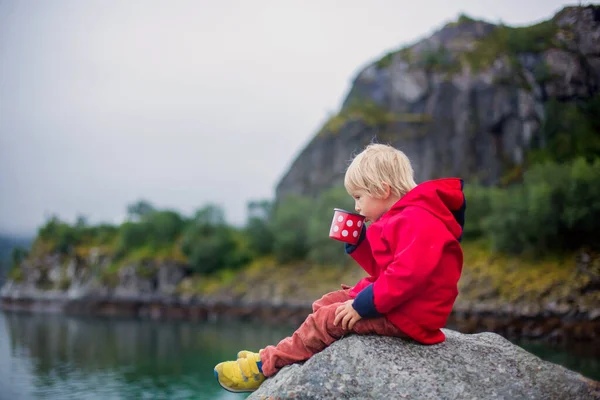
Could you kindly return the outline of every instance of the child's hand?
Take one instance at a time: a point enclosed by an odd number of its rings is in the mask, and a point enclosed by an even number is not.
[[[343,330],[351,330],[357,321],[358,321],[362,318],[352,306],[354,300],[352,299],[345,302],[336,309],[335,313],[334,326],[337,326],[341,320]]]
[[[343,284],[341,284],[341,288],[344,290],[350,289],[353,287]]]

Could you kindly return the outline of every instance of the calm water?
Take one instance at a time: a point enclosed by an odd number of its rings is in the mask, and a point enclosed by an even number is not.
[[[69,317],[56,315],[0,313],[0,400],[39,399],[233,399],[244,399],[246,395],[229,393],[221,389],[215,381],[212,370],[214,365],[220,361],[234,358],[239,349],[255,350],[278,341],[292,332],[292,326],[277,327],[245,323],[231,323],[158,322],[146,320]],[[522,345],[529,350],[550,361],[562,364],[600,380],[600,359],[577,356],[538,345]]]
[[[103,399],[244,399],[246,395],[229,393],[220,388],[214,379],[213,368],[216,363],[235,358],[238,350],[244,349],[255,350],[283,338],[292,332],[293,328],[267,327],[254,324],[230,323],[157,322],[148,320],[69,317],[56,315],[0,313],[0,400],[41,399]]]

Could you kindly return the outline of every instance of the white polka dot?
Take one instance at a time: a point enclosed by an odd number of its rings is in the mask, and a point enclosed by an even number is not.
[[[342,232],[342,236],[344,236],[344,237],[348,236],[348,232],[347,230],[343,230]]]
[[[358,221],[357,224],[358,227],[360,228],[362,225],[362,221]]]
[[[344,221],[343,220],[343,216],[339,215],[341,216],[338,216],[337,220],[340,222]]]
[[[333,232],[338,232],[339,230],[339,226],[335,225],[333,229],[335,231]]]
[[[354,237],[357,237],[358,235],[358,231],[354,231],[353,234]]]
[[[353,222],[352,220],[348,220],[346,223],[346,224],[348,227],[352,227],[353,226]]]

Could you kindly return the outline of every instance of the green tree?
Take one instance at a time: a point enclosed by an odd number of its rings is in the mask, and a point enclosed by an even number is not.
[[[191,267],[196,273],[210,274],[224,268],[236,267],[239,260],[234,255],[236,251],[236,244],[233,238],[232,233],[226,226],[217,227],[209,234],[192,229],[185,233],[182,249],[184,253],[188,256]]]
[[[25,249],[21,247],[16,247],[12,249],[11,254],[11,268],[19,268],[22,262],[26,259],[28,255],[28,251]]]
[[[63,254],[67,254],[76,246],[81,242],[82,237],[82,233],[73,227],[62,221],[57,216],[53,216],[38,230],[38,238],[51,244],[51,250]]]
[[[313,262],[321,264],[341,264],[349,258],[345,255],[343,244],[329,237],[329,233],[335,207],[351,211],[354,209],[354,202],[343,186],[340,187],[335,187],[324,192],[316,199],[310,218],[308,229],[308,259]]]
[[[591,163],[580,157],[572,162],[562,164],[551,162],[536,165],[525,173],[523,184],[514,186],[504,190],[495,190],[491,192],[491,211],[484,223],[486,233],[491,239],[495,249],[515,253],[527,252],[537,255],[550,251],[572,250],[583,246],[600,244],[600,159]]]
[[[482,236],[484,233],[484,222],[491,212],[491,198],[496,190],[501,190],[503,189],[490,188],[482,186],[476,183],[471,183],[464,186],[464,193],[467,206],[465,214],[465,224],[463,232],[463,236],[466,238],[476,238]]]
[[[546,118],[543,123],[539,134],[534,142],[535,150],[531,152],[531,162],[536,163],[549,161],[566,162],[582,156],[590,162],[600,156],[600,109],[600,94],[595,97],[577,102],[561,102],[556,99],[551,99],[546,105]]]
[[[273,250],[274,254],[278,261],[284,263],[292,261],[305,259],[308,252],[308,223],[312,210],[312,204],[310,199],[298,196],[289,196],[279,202],[275,207],[271,226],[274,235]]]
[[[224,210],[220,206],[213,204],[209,204],[204,207],[196,211],[193,220],[194,225],[202,229],[209,231],[215,228],[220,226],[225,225],[225,215]]]
[[[208,274],[215,272],[223,268],[236,268],[248,262],[248,255],[242,245],[236,241],[236,231],[225,223],[225,217],[222,208],[214,204],[210,204],[196,212],[194,217],[183,232],[182,251],[187,256],[194,271],[199,273]]]
[[[102,224],[88,228],[91,238],[94,243],[101,245],[107,245],[112,243],[115,239],[118,233],[118,227],[108,224]]]
[[[144,221],[149,226],[150,234],[150,241],[153,246],[162,246],[172,244],[181,233],[184,227],[185,223],[184,219],[175,211],[165,210],[167,211],[154,211],[145,216]]]
[[[129,218],[133,220],[137,220],[141,219],[151,213],[155,211],[155,207],[149,202],[145,200],[140,200],[132,204],[127,207],[127,213]]]
[[[570,173],[570,179],[565,188],[564,198],[565,206],[561,214],[561,219],[563,225],[569,233],[564,239],[569,248],[574,248],[586,244],[596,246],[600,246],[600,158],[595,159],[591,164],[580,157],[571,164]]]
[[[133,249],[143,246],[148,243],[152,235],[152,226],[146,222],[125,222],[119,227],[118,248],[118,253],[123,254]]]
[[[248,220],[245,229],[245,233],[248,239],[250,251],[256,256],[261,256],[272,253],[273,248],[274,236],[271,228],[270,221],[273,206],[271,202],[265,200],[261,201],[250,201],[247,206]]]

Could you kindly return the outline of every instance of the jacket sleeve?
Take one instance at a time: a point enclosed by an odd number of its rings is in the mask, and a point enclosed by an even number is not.
[[[359,243],[356,246],[345,244],[345,249],[346,253],[350,255],[370,276],[374,276],[376,271],[375,261],[373,256],[372,251],[366,232],[367,230],[364,224],[362,229]]]
[[[385,270],[375,281],[360,292],[355,299],[353,306],[362,317],[374,316],[387,313],[400,305],[409,299],[422,288],[439,263],[445,243],[435,233],[436,229],[428,224],[415,218],[410,219],[402,217],[396,222],[398,226],[390,232],[390,243],[396,242],[393,261],[389,264]]]

